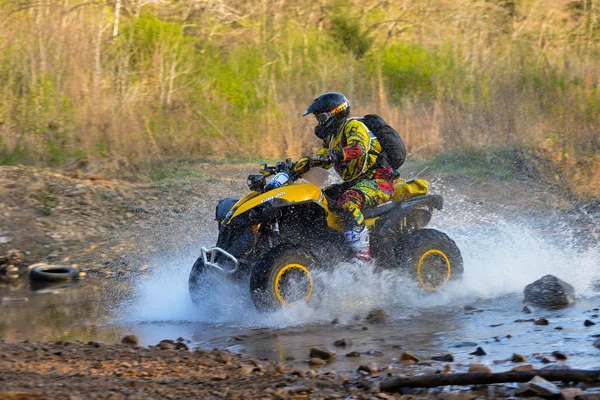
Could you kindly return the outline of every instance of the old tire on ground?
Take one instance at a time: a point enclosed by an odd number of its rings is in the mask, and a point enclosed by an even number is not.
[[[319,267],[315,256],[308,250],[300,246],[289,244],[282,244],[268,251],[253,267],[250,282],[250,288],[251,298],[257,310],[261,312],[270,312],[297,301],[310,301],[313,297],[313,272]]]
[[[79,278],[79,270],[74,267],[62,265],[41,265],[32,268],[29,273],[29,277],[31,281],[50,282],[67,281]]]
[[[397,248],[397,260],[422,287],[430,291],[434,291],[440,288],[449,281],[460,279],[464,271],[463,261],[461,253],[455,242],[444,233],[433,229],[422,229],[413,232],[401,240]]]

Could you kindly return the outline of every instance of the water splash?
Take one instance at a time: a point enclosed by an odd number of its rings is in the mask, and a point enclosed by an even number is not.
[[[437,293],[425,294],[411,280],[392,271],[375,273],[371,270],[350,271],[344,266],[316,274],[317,290],[321,294],[316,308],[305,304],[296,304],[269,315],[260,314],[255,311],[249,298],[247,281],[235,285],[217,278],[210,286],[206,305],[199,309],[192,304],[188,294],[187,282],[189,271],[197,255],[198,246],[178,255],[161,255],[153,263],[160,266],[150,278],[139,283],[134,305],[127,310],[127,320],[137,322],[173,321],[178,322],[201,322],[249,327],[284,327],[329,322],[334,318],[348,322],[374,308],[383,308],[397,318],[406,317],[425,307],[464,303],[510,295],[521,296],[524,286],[546,274],[553,274],[573,285],[578,296],[594,296],[593,281],[600,279],[600,247],[581,244],[563,215],[559,217],[549,215],[547,221],[534,220],[486,213],[479,206],[464,201],[460,196],[448,193],[450,208],[436,215],[432,227],[444,231],[456,241],[464,256],[465,272],[463,281],[450,283]]]

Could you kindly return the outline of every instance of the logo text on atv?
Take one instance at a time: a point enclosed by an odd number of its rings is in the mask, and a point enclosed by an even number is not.
[[[274,199],[274,198],[278,198],[283,196],[287,193],[285,192],[281,192],[271,196],[270,196],[266,198],[261,201],[261,204]]]

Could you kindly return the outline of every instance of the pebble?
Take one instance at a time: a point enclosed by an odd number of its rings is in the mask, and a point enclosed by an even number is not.
[[[591,326],[596,325],[596,323],[590,320],[585,319],[584,324],[586,327],[590,327]]]
[[[523,364],[525,365],[520,365],[515,367],[510,370],[514,371],[523,371],[532,370],[536,368],[531,364]]]
[[[323,359],[315,357],[311,358],[310,357],[309,364],[312,365],[317,366],[324,365],[325,363],[325,361]]]
[[[353,351],[348,353],[347,352],[346,357],[360,357],[361,355],[361,353],[356,351]]]
[[[540,325],[544,326],[545,325],[549,325],[549,321],[548,320],[544,318],[540,318],[533,323],[536,325]]]
[[[561,395],[563,400],[574,400],[575,397],[583,391],[582,389],[578,388],[567,388],[562,390],[561,391]]]
[[[557,360],[567,360],[568,358],[569,357],[565,354],[561,352],[557,351],[553,351],[552,354]]]
[[[437,356],[432,356],[431,359],[435,361],[449,362],[453,362],[454,360],[454,359],[453,355],[448,353],[448,354],[441,355]]]
[[[419,362],[419,359],[411,353],[405,352],[403,354],[402,352],[401,358],[400,356],[401,361],[410,362],[415,362],[415,363]]]
[[[380,371],[375,363],[370,363],[367,365],[361,365],[359,366],[357,371],[360,373],[363,372],[367,374],[367,375],[371,375],[376,373]]]
[[[532,311],[528,306],[524,306],[522,310],[522,312],[530,314],[528,313],[532,313]]]
[[[512,358],[511,356],[511,361],[516,363],[525,362],[527,359],[527,357],[523,355],[517,353],[513,353]]]
[[[387,314],[384,310],[380,309],[372,309],[367,315],[365,319],[367,323],[374,324],[381,324],[386,323],[388,318]]]
[[[478,356],[484,356],[488,354],[480,347],[476,347],[478,348],[473,352],[468,354]]]
[[[592,389],[587,389],[583,391],[574,397],[575,400],[600,400],[600,388],[594,388]]]
[[[468,372],[471,373],[483,372],[486,373],[491,373],[492,371],[490,368],[482,364],[476,363],[472,363],[469,365],[469,369]]]
[[[337,340],[334,342],[334,346],[339,347],[345,347],[353,345],[351,340],[347,338],[342,338],[344,339]]]
[[[518,388],[516,389],[515,393],[519,395],[528,396],[553,397],[559,397],[561,393],[560,389],[554,384],[536,375],[532,380],[528,382],[523,384]]]
[[[325,360],[329,360],[335,357],[336,353],[324,349],[316,348],[311,348],[309,354],[309,358],[319,358]]]
[[[139,339],[138,338],[136,335],[127,335],[122,338],[121,343],[128,344],[136,345],[139,343]]]
[[[600,349],[600,339],[596,339],[593,343],[593,344],[596,348]]]

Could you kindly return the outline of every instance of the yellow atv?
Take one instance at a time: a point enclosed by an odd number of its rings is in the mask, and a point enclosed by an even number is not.
[[[352,254],[345,242],[341,218],[335,211],[335,198],[348,188],[344,183],[323,188],[328,172],[316,167],[300,177],[294,170],[291,159],[273,166],[263,165],[259,174],[249,175],[247,183],[251,191],[241,199],[229,198],[221,200],[215,209],[220,234],[215,248],[201,248],[201,254],[193,266],[189,278],[189,289],[192,300],[198,307],[203,305],[215,275],[238,282],[249,282],[251,299],[258,311],[271,311],[297,301],[312,301],[315,297],[314,270],[334,268],[340,263],[351,259]],[[443,233],[432,229],[423,229],[431,219],[433,210],[443,208],[442,196],[427,194],[429,182],[419,179],[408,181],[397,179],[395,193],[391,202],[363,211],[371,236],[371,251],[378,268],[395,268],[410,275],[429,291],[435,291],[449,281],[461,277],[463,273],[463,261],[460,251],[453,240]],[[310,183],[297,183],[302,178]]]

